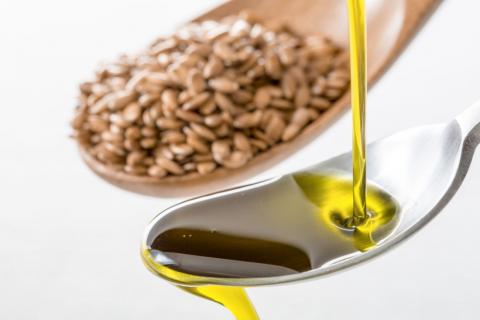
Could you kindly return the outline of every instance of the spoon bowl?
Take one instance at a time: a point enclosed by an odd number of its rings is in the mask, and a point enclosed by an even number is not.
[[[219,229],[234,234],[240,234],[258,238],[267,236],[269,240],[293,244],[293,250],[300,249],[294,253],[298,261],[303,261],[302,252],[306,252],[309,260],[307,267],[289,262],[278,264],[273,268],[263,268],[264,264],[256,264],[256,273],[252,273],[252,264],[231,264],[221,270],[207,270],[217,275],[213,276],[203,272],[188,276],[188,285],[260,286],[298,281],[327,275],[353,266],[377,256],[398,244],[423,227],[443,209],[459,188],[468,170],[476,148],[480,142],[480,101],[449,123],[415,128],[401,132],[369,144],[367,150],[369,157],[367,171],[369,183],[378,187],[396,199],[398,209],[396,225],[369,251],[352,250],[351,246],[312,219],[298,219],[298,215],[308,215],[315,212],[313,205],[305,201],[298,201],[305,198],[295,178],[304,173],[346,175],[351,174],[351,153],[346,153],[299,172],[241,187],[189,200],[169,208],[153,219],[146,231],[142,246],[146,265],[154,272],[170,281],[184,284],[181,272],[159,272],[159,267],[180,263],[183,269],[206,271],[205,266],[212,266],[216,260],[209,261],[186,255],[178,255],[152,250],[152,244],[159,234],[169,230],[186,228],[212,231]],[[269,243],[269,253],[282,255],[273,249],[275,244]],[[228,276],[217,276],[222,273]]]
[[[350,98],[348,92],[291,142],[280,144],[257,156],[244,166],[235,170],[222,168],[216,170],[212,173],[204,176],[195,173],[183,176],[172,176],[164,178],[157,178],[145,176],[135,176],[117,171],[103,164],[90,154],[84,147],[80,145],[80,153],[87,165],[98,175],[110,183],[127,190],[147,195],[163,197],[190,196],[226,189],[271,167],[293,154],[317,137],[349,107]],[[291,1],[269,0],[231,0],[198,17],[193,21],[215,20],[247,10],[251,11],[267,22],[285,22],[296,32],[303,35],[316,34],[323,34],[341,46],[348,47],[348,22],[345,1],[325,0],[301,0]],[[368,65],[367,76],[369,85],[372,85],[395,59],[425,20],[425,19],[442,0],[367,0],[368,48]]]

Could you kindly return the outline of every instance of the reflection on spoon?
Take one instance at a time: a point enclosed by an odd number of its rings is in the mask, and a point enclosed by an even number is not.
[[[368,146],[370,160],[368,168],[370,187],[369,200],[372,223],[353,230],[339,228],[345,220],[344,212],[349,212],[349,205],[338,205],[328,199],[341,199],[346,194],[338,191],[348,187],[349,182],[341,179],[351,172],[351,154],[347,153],[323,162],[303,172],[285,176],[187,201],[167,209],[153,220],[148,227],[142,245],[142,255],[146,264],[154,273],[179,285],[194,287],[207,286],[200,290],[192,290],[227,306],[228,301],[220,300],[213,289],[219,286],[253,286],[277,284],[314,278],[340,271],[370,259],[392,248],[423,227],[437,215],[451,199],[462,183],[470,165],[476,148],[480,142],[480,102],[449,123],[411,129],[380,140]],[[264,243],[287,245],[291,250],[288,255],[302,256],[301,251],[307,255],[311,270],[299,271],[296,264],[285,263],[282,259],[269,262],[264,260],[242,261],[253,267],[245,271],[233,268],[236,263],[218,264],[219,260],[230,263],[232,256],[200,256],[191,251],[177,253],[155,250],[152,246],[156,238],[170,230],[199,230],[213,238],[220,234],[229,239],[239,237],[248,243]],[[333,174],[338,189],[334,192],[327,186]],[[217,265],[214,273],[222,276],[208,276],[211,264]],[[255,248],[255,255],[267,250],[261,246]],[[237,288],[231,292],[244,296],[242,289]],[[188,266],[190,273],[181,272],[183,265]],[[245,297],[244,304],[247,309],[252,307]],[[258,319],[250,309],[250,319]],[[395,206],[397,214],[391,215]],[[319,199],[315,193],[323,194]]]

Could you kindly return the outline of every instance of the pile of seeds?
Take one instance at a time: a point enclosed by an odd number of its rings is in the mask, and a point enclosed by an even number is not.
[[[292,140],[306,127],[343,95],[348,86],[349,76],[345,52],[323,37],[317,36],[302,37],[282,26],[267,26],[248,16],[227,17],[219,22],[209,21],[187,25],[172,36],[158,39],[138,55],[122,56],[112,63],[101,66],[95,75],[95,80],[81,84],[79,102],[72,124],[75,138],[92,156],[113,169],[135,175],[147,175],[160,178],[170,175],[207,174],[221,167],[232,169],[241,167],[258,154],[267,151],[274,145]]]

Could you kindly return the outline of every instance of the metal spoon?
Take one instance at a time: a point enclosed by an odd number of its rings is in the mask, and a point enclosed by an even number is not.
[[[253,235],[258,234],[287,239],[307,251],[314,252],[315,266],[306,272],[287,272],[281,268],[268,268],[262,276],[249,276],[249,263],[242,266],[229,265],[228,269],[237,267],[235,277],[225,277],[198,275],[189,276],[188,285],[203,285],[212,284],[232,286],[255,286],[276,284],[304,280],[333,273],[353,266],[377,256],[401,242],[424,226],[444,208],[459,188],[468,170],[476,148],[480,141],[480,101],[447,124],[432,125],[410,129],[377,141],[368,145],[368,180],[386,191],[399,203],[399,220],[394,229],[371,250],[363,252],[348,249],[339,237],[334,237],[325,230],[319,230],[311,221],[297,218],[299,214],[307,214],[312,210],[305,202],[297,201],[301,196],[292,174],[186,201],[170,208],[155,217],[147,228],[142,245],[143,251],[149,253],[145,262],[154,272],[162,265],[169,266],[177,258],[189,268],[201,269],[205,263],[211,266],[211,262],[189,256],[180,257],[151,250],[152,241],[161,233],[169,229],[186,227],[210,230],[219,229]],[[351,153],[346,153],[307,169],[302,172],[320,172],[351,173]],[[183,284],[174,272],[160,275],[171,281]],[[217,274],[226,270],[210,270]],[[282,219],[282,223],[276,224],[276,219]]]

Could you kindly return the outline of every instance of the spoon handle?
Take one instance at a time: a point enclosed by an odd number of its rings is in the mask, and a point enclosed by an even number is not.
[[[461,127],[464,140],[465,141],[473,144],[475,148],[480,142],[480,101],[478,101],[462,113],[456,117],[456,120]]]

